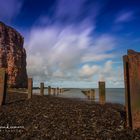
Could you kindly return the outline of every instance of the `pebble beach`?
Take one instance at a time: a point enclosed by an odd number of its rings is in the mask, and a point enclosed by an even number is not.
[[[124,105],[107,103],[103,105],[101,105],[92,101],[91,102],[83,101],[76,99],[63,98],[55,96],[45,96],[33,95],[32,99],[27,100],[27,95],[24,93],[8,93],[6,100],[6,104],[0,108],[0,140],[43,140],[103,140],[140,140],[140,129],[134,130],[133,131],[129,128],[125,128],[125,110]],[[17,126],[14,128],[10,127],[10,126]]]

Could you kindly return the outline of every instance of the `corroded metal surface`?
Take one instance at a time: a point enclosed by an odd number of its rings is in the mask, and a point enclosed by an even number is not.
[[[3,104],[5,104],[6,92],[6,75],[5,70],[6,69],[2,68],[0,70],[0,106]]]
[[[28,78],[28,99],[31,99],[32,98],[32,94],[33,82],[32,78]]]
[[[136,128],[140,128],[140,53],[136,52],[132,50],[128,50],[128,55],[127,55],[123,57],[124,63],[124,71],[125,89],[125,100],[127,116],[126,121],[127,119],[127,126],[128,126],[134,129]]]
[[[104,104],[106,99],[105,96],[105,82],[103,81],[99,81],[99,100],[100,104]]]
[[[40,95],[43,96],[44,94],[44,83],[40,83]]]

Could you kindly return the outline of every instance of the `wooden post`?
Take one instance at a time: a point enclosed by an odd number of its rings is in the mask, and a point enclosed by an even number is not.
[[[62,89],[62,94],[64,91],[62,87]]]
[[[95,89],[91,89],[90,92],[90,98],[91,100],[95,100]]]
[[[55,97],[55,88],[53,88],[53,94]]]
[[[4,104],[5,104],[6,96],[7,80],[6,82],[6,72],[5,68],[0,68],[0,106]]]
[[[57,86],[57,95],[59,95],[59,88]]]
[[[90,99],[90,89],[89,91],[88,89],[87,94],[88,99]]]
[[[57,95],[57,88],[55,88],[55,95]]]
[[[33,82],[32,78],[28,78],[28,99],[31,99],[32,98],[32,94]]]
[[[105,94],[105,82],[103,81],[99,81],[99,100],[100,104],[105,104],[105,99],[106,101]]]
[[[132,50],[128,50],[128,55],[123,56],[124,68],[124,73],[125,91],[125,96],[126,114],[126,121],[127,125],[125,126],[131,127],[133,129],[140,128],[140,53]]]
[[[43,96],[44,94],[44,83],[40,83],[40,95]]]
[[[51,86],[48,86],[48,95],[51,95]]]

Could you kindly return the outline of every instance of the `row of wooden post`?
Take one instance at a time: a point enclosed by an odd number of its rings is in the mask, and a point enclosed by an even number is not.
[[[55,88],[51,88],[51,86],[48,86],[48,95],[60,95],[58,94],[63,93],[63,89],[61,88],[57,88],[59,87]],[[32,78],[28,78],[28,98],[29,100],[32,96],[33,82]],[[43,96],[44,94],[44,83],[40,83],[40,95]]]
[[[101,104],[105,104],[106,100],[105,87],[105,82],[103,81],[99,81],[99,103]],[[88,96],[88,99],[93,100],[95,100],[95,89],[92,89],[88,90],[86,95]]]
[[[6,70],[3,68],[1,68],[0,71],[0,106],[5,104],[6,96],[6,91],[7,87],[6,84],[7,86],[6,80],[7,82],[6,77]],[[49,85],[48,90],[48,95],[52,95],[53,92],[53,95],[57,95],[61,93],[63,93],[63,89],[59,88],[51,88]],[[32,78],[28,78],[28,92],[27,90],[28,95],[28,99],[31,99],[32,97],[33,83],[33,82]],[[44,94],[44,83],[40,83],[40,95],[43,96]]]

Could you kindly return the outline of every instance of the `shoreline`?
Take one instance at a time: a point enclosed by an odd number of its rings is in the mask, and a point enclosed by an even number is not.
[[[50,96],[44,95],[46,96],[33,95],[33,99],[27,100],[27,95],[24,93],[9,93],[6,102],[8,103],[0,108],[0,126],[6,126],[7,124],[11,126],[23,126],[24,128],[19,131],[15,132],[3,132],[5,131],[0,132],[0,140],[6,139],[10,140],[15,138],[20,139],[62,139],[100,139],[98,140],[107,139],[132,139],[140,137],[140,130],[135,130],[133,131],[128,128],[124,128],[125,122],[125,113],[124,106],[120,104],[107,103],[103,105],[95,102],[89,102],[59,97]]]

